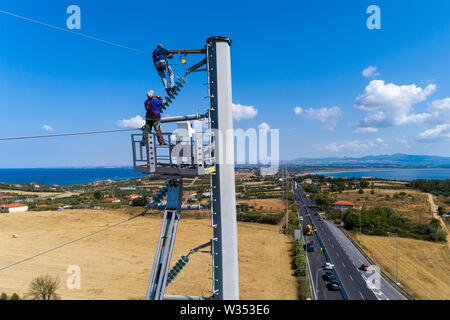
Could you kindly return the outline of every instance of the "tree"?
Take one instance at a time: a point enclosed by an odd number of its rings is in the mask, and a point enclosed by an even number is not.
[[[59,300],[60,296],[55,292],[59,287],[59,277],[54,277],[54,278],[47,274],[44,276],[40,276],[36,278],[31,282],[30,287],[29,296],[34,300]]]
[[[363,188],[368,188],[370,184],[368,181],[364,180],[363,179],[360,183],[360,187]]]
[[[0,300],[7,300],[7,296],[6,293],[3,292],[0,296]]]
[[[359,194],[363,194],[364,192],[364,191],[361,187],[358,191]]]
[[[95,199],[100,200],[104,197],[103,196],[102,193],[98,190],[96,190],[93,195]]]

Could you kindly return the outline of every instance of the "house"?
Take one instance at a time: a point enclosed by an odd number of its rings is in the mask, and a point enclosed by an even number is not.
[[[338,201],[334,203],[332,205],[333,210],[334,209],[338,209],[342,211],[344,211],[348,209],[353,209],[360,210],[362,209],[362,205],[361,204],[357,204],[347,201]]]
[[[308,178],[304,180],[304,183],[308,184],[312,184],[312,179]]]
[[[15,198],[15,196],[3,195],[5,196],[0,196],[0,200],[6,200]]]
[[[319,187],[321,192],[329,190],[329,186],[325,184],[324,185],[320,185]]]
[[[10,204],[1,204],[0,207],[0,211],[5,212],[11,213],[18,212],[24,212],[28,211],[28,206],[24,204],[20,203],[14,203]]]
[[[125,196],[124,199],[128,200],[132,200],[140,197],[140,195],[138,194],[132,194]]]
[[[197,196],[197,192],[195,191],[190,191],[192,192],[188,192],[183,194],[183,198],[188,199],[193,199]]]
[[[103,202],[108,203],[120,203],[121,201],[120,199],[116,198],[105,198],[107,199],[103,200]]]

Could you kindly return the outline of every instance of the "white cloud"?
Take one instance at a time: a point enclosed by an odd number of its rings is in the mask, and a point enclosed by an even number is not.
[[[43,124],[42,129],[49,132],[53,132],[55,130],[49,125],[44,125]]]
[[[374,133],[379,131],[379,129],[374,127],[360,127],[353,131],[353,133]]]
[[[360,125],[366,127],[387,127],[404,125],[410,123],[421,123],[428,119],[432,114],[426,113],[416,114],[412,113],[412,105],[426,100],[429,95],[435,92],[436,88],[436,84],[430,84],[423,89],[414,84],[410,85],[403,85],[399,86],[392,83],[385,84],[384,80],[371,80],[363,93],[356,98],[355,107],[368,113]]]
[[[303,113],[303,109],[302,108],[297,106],[297,107],[294,108],[294,113],[297,115],[301,115]]]
[[[304,110],[303,114],[306,118],[321,121],[329,130],[333,130],[342,114],[341,110],[338,106],[334,106],[330,108],[325,108],[315,109],[311,108]]]
[[[261,123],[258,127],[259,130],[266,131],[270,131],[271,128],[270,127],[266,122],[262,122],[264,123]]]
[[[233,119],[238,121],[241,120],[246,119],[250,119],[256,117],[258,113],[258,110],[253,106],[247,106],[239,104],[234,104],[233,102],[232,107],[232,111]]]
[[[379,75],[378,70],[379,69],[375,66],[370,66],[368,67],[362,71],[362,75],[365,77],[375,77]]]
[[[421,142],[434,142],[442,140],[446,140],[450,138],[450,98],[439,99],[435,100],[430,103],[428,107],[428,111],[430,112],[430,117],[427,118],[427,122],[433,125],[433,127],[423,131],[417,135],[417,139]]]
[[[434,101],[430,103],[428,109],[431,114],[430,122],[437,123],[450,123],[450,98],[446,98],[444,99],[438,100],[434,100]]]
[[[445,124],[440,124],[435,126],[434,128],[426,130],[418,134],[417,138],[419,141],[426,142],[431,142],[441,140],[450,139],[450,123],[443,123]]]
[[[117,126],[127,128],[139,128],[145,125],[145,120],[139,115],[136,116],[130,119],[125,119],[117,121]]]
[[[382,147],[386,147],[388,146],[384,141],[383,139],[379,138],[376,139],[371,141],[364,141],[354,140],[341,143],[333,142],[327,145],[324,149],[328,151],[336,152],[347,151],[364,151],[368,149],[372,149]]]

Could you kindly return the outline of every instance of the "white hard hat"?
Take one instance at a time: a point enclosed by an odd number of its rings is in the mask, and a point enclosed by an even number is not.
[[[152,90],[151,90],[147,92],[147,97],[149,97],[149,98],[153,96],[154,91]]]

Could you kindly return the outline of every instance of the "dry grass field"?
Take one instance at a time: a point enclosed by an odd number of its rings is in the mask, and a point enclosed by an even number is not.
[[[44,198],[53,197],[57,198],[64,197],[68,197],[74,195],[79,195],[79,193],[67,192],[30,192],[26,191],[14,190],[0,189],[0,193],[4,193],[20,195],[34,196],[38,196],[40,198]]]
[[[0,271],[0,290],[8,293],[17,292],[22,295],[26,293],[33,278],[46,274],[59,277],[62,283],[58,292],[63,299],[144,299],[161,222],[160,216],[147,216],[135,219],[119,226],[5,270]],[[119,210],[78,210],[29,212],[0,215],[0,267],[115,223],[129,217],[134,210],[130,208],[126,212]],[[297,299],[297,281],[291,269],[290,238],[277,232],[279,227],[275,226],[247,223],[238,223],[240,286],[241,299]],[[191,261],[167,289],[166,294],[210,295],[210,255],[198,253],[191,256]],[[180,223],[174,251],[173,262],[192,248],[207,241],[211,237],[210,218],[184,218]],[[78,265],[81,269],[81,290],[70,290],[66,288],[66,281],[70,275],[65,272],[70,265]]]
[[[403,238],[399,238],[399,281],[403,287],[407,289],[412,295],[419,299],[435,299],[450,300],[450,251],[447,244],[441,244],[425,241]],[[362,235],[362,244],[369,255],[374,254],[376,263],[395,280],[396,271],[395,266],[396,241],[394,237],[388,237],[370,236]]]
[[[257,199],[241,200],[237,200],[236,203],[237,205],[242,204],[244,203],[254,207],[255,209],[264,213],[278,213],[281,211],[285,211],[286,209],[286,202],[280,199],[270,198],[266,199]]]
[[[427,194],[419,191],[408,189],[391,190],[387,189],[377,189],[375,194],[371,194],[369,189],[366,189],[364,194],[359,194],[357,190],[344,191],[341,193],[336,193],[337,200],[344,200],[356,203],[360,203],[368,207],[381,206],[389,207],[393,209],[397,215],[408,218],[415,222],[430,223],[432,216],[430,206]],[[399,196],[395,197],[396,194],[400,194],[402,192],[407,194],[404,196]]]

